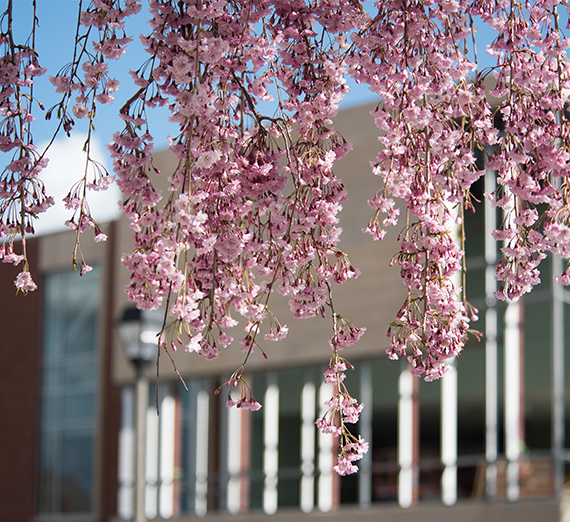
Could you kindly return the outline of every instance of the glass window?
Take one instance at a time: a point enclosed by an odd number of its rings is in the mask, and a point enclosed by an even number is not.
[[[398,432],[398,378],[401,366],[398,362],[392,361],[385,358],[370,362],[372,374],[373,404],[372,430],[373,436],[371,443],[371,454],[367,457],[373,459],[372,493],[372,501],[392,502],[397,500],[397,481],[399,468],[397,456]],[[358,362],[357,368],[366,363]]]
[[[266,408],[264,403],[262,409],[251,416],[250,456],[250,496],[249,501],[250,509],[259,510],[263,508],[263,494],[264,484],[263,461],[264,435],[264,416]],[[253,395],[260,401],[263,399],[267,385],[265,377],[261,375],[256,375],[251,381]]]
[[[525,300],[524,311],[524,362],[523,371],[524,423],[524,441],[528,450],[549,449],[551,445],[551,380],[552,364],[551,359],[552,333],[552,307],[549,301],[533,301],[530,296]]]
[[[42,360],[42,408],[40,426],[40,457],[39,514],[89,513],[93,511],[94,467],[94,453],[96,433],[96,409],[98,360],[96,351],[97,343],[97,321],[100,298],[100,271],[96,269],[82,277],[70,272],[50,274],[45,278],[43,355]]]
[[[278,507],[284,507],[300,506],[301,450],[301,425],[302,421],[301,408],[301,396],[305,378],[304,372],[297,369],[280,372],[277,379],[279,388],[279,414],[278,437],[279,442],[278,463],[279,472],[278,491]]]
[[[458,374],[457,434],[458,469],[457,474],[457,498],[470,498],[476,493],[477,479],[485,468],[485,429],[486,425],[485,406],[485,346],[480,342],[465,348],[456,362],[456,366]]]
[[[181,382],[179,386],[179,396],[181,400],[182,412],[182,451],[180,469],[180,507],[182,512],[188,512],[203,516],[208,508],[208,496],[214,493],[213,485],[208,484],[208,448],[210,416],[209,408],[211,383],[208,379],[187,380],[188,392],[184,388]],[[217,396],[214,400],[219,400]]]
[[[324,510],[331,509],[334,495],[332,477],[335,450],[332,435],[321,437],[318,433],[315,424],[321,402],[330,398],[330,390],[322,390],[322,368],[311,367],[250,375],[247,379],[253,396],[264,405],[260,411],[252,412],[235,408],[229,409],[224,408],[226,388],[218,397],[211,397],[212,382],[206,379],[187,381],[189,392],[180,390],[182,413],[181,434],[182,446],[178,476],[181,512],[201,515],[218,510],[234,513],[250,510],[272,513],[277,509],[298,507],[307,512],[317,508]]]
[[[397,489],[399,468],[397,455],[398,433],[398,378],[401,366],[398,362],[390,361],[385,357],[370,361],[354,361],[355,370],[347,372],[346,383],[352,395],[365,405],[358,424],[354,426],[353,433],[362,435],[369,442],[370,448],[369,453],[357,464],[359,468],[358,474],[339,477],[341,492],[340,502],[344,504],[352,504],[376,502],[393,502],[397,500],[398,494]]]

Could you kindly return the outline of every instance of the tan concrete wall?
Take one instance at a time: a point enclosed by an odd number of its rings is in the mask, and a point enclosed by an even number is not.
[[[40,251],[39,266],[42,273],[46,273],[56,271],[61,271],[72,270],[73,249],[74,250],[76,235],[74,231],[69,230],[40,237],[38,240],[40,244]],[[106,256],[109,243],[105,242],[96,243],[93,239],[93,231],[88,231],[81,235],[80,241],[81,251],[87,263],[91,265],[97,265],[106,270],[107,260]],[[102,232],[109,234],[109,224],[100,224]],[[78,252],[77,258],[80,264],[81,258]],[[79,275],[79,265],[78,267],[78,277]]]

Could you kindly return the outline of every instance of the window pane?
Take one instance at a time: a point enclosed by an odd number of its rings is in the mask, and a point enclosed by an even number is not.
[[[185,382],[188,388],[188,392],[181,383],[179,387],[179,393],[183,410],[182,431],[181,480],[180,479],[181,497],[180,508],[183,513],[195,513],[200,503],[200,499],[197,499],[197,488],[198,484],[197,477],[198,471],[197,464],[197,447],[199,436],[199,431],[209,424],[209,418],[198,418],[199,407],[198,402],[199,393],[208,393],[211,383],[206,379],[196,379]],[[208,484],[208,488],[213,491],[214,483]],[[154,396],[150,402],[154,405]],[[200,413],[204,415],[205,411]]]
[[[60,482],[58,479],[56,470],[58,466],[56,462],[56,455],[58,452],[55,446],[55,438],[53,434],[49,432],[43,432],[40,449],[41,458],[40,461],[40,487],[39,510],[43,513],[49,513],[55,510],[54,502],[56,495],[54,485]]]
[[[52,392],[57,388],[60,383],[59,368],[58,366],[54,366],[52,361],[46,360],[44,357],[43,372],[43,380],[42,384],[45,390]]]
[[[67,354],[77,353],[94,352],[95,348],[96,334],[96,320],[98,297],[98,278],[80,278],[73,278],[67,286],[66,290],[67,304],[64,311],[65,314],[64,319],[66,323],[65,350]]]
[[[278,376],[279,394],[279,414],[278,457],[279,463],[278,506],[299,506],[300,480],[301,402],[301,392],[305,379],[303,370],[296,369],[294,370],[280,372]]]
[[[419,391],[420,427],[419,432],[420,464],[419,491],[420,499],[439,499],[441,492],[440,488],[441,474],[440,456],[441,424],[440,418],[441,412],[441,381],[426,382],[420,378],[419,383]]]
[[[68,365],[64,370],[64,385],[79,385],[91,387],[96,381],[96,366],[94,366],[94,357],[91,357],[89,361],[76,364]]]
[[[398,423],[398,376],[401,367],[399,363],[384,358],[371,362],[373,397],[373,417],[372,421],[373,437],[371,454],[367,457],[373,459],[372,493],[372,501],[395,501],[397,497],[398,462],[397,457]]]
[[[263,429],[263,422],[266,408],[264,407],[251,416],[250,455],[250,493],[249,506],[251,510],[261,509],[263,506],[263,487],[264,483],[263,462],[263,450],[264,446]],[[261,401],[264,396],[266,388],[266,379],[264,375],[258,374],[251,379],[252,391],[254,396]]]
[[[457,412],[458,418],[458,435],[457,444],[458,454],[462,455],[485,454],[485,347],[481,344],[475,348],[465,348],[456,362],[458,374],[458,408]]]
[[[91,511],[92,497],[93,451],[93,435],[89,433],[71,433],[63,435],[62,472],[61,483],[62,487],[61,496],[61,513],[78,513]]]
[[[95,415],[95,397],[94,393],[84,393],[80,394],[69,395],[64,398],[64,419],[75,419],[79,418],[84,419],[93,419]]]
[[[527,299],[524,306],[524,377],[523,387],[524,393],[524,440],[529,450],[540,449],[549,449],[551,445],[551,379],[552,365],[551,361],[552,331],[552,308],[550,302],[531,302]]]
[[[96,355],[100,280],[99,270],[95,269],[80,279],[76,273],[68,272],[47,275],[45,283],[43,357],[42,364],[42,404],[40,438],[39,514],[88,513],[92,511],[93,479],[96,415],[97,374],[98,370]]]
[[[42,399],[42,422],[52,421],[57,418],[57,408],[58,402],[57,397],[44,393]]]

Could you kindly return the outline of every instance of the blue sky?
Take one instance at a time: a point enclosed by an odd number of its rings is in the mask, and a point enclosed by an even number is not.
[[[36,35],[41,65],[48,68],[48,73],[36,80],[36,93],[47,108],[59,100],[59,95],[55,94],[53,86],[49,82],[49,75],[54,75],[72,59],[74,38],[78,11],[78,0],[38,0],[38,14],[40,21],[40,27]],[[134,92],[135,87],[128,72],[129,68],[136,69],[148,58],[137,36],[147,31],[145,13],[142,12],[128,20],[127,31],[131,36],[136,35],[128,48],[123,61],[109,63],[110,76],[119,79],[121,85],[114,104],[110,106],[100,106],[95,124],[99,139],[104,143],[111,140],[113,132],[121,129],[121,123],[117,115],[120,105]],[[20,41],[25,39],[31,28],[31,0],[15,0],[15,14],[14,18]],[[40,141],[47,139],[53,133],[55,122],[46,122],[39,110],[36,114],[35,130]],[[166,133],[158,134],[157,148],[167,146]],[[81,130],[81,124],[78,120],[76,128]]]
[[[57,94],[48,77],[53,76],[72,59],[75,32],[78,13],[78,0],[38,0],[38,14],[40,26],[36,34],[36,46],[39,52],[40,65],[48,68],[47,74],[36,79],[34,93],[47,109],[59,101],[61,95]],[[85,120],[76,120],[76,125],[70,139],[61,131],[49,154],[50,163],[42,174],[48,193],[54,196],[56,204],[39,218],[36,229],[40,235],[64,229],[63,223],[71,216],[65,210],[61,201],[73,183],[82,176],[85,162],[82,150],[87,128]],[[109,64],[110,76],[119,79],[121,85],[113,105],[99,106],[95,123],[96,132],[93,142],[95,158],[102,163],[111,171],[112,163],[105,146],[112,138],[113,133],[122,130],[122,123],[117,114],[124,101],[129,98],[136,89],[128,72],[129,68],[137,69],[148,57],[137,36],[147,31],[145,13],[141,12],[138,16],[129,18],[127,30],[130,35],[135,35],[124,56],[124,62],[113,62]],[[108,202],[120,200],[118,188],[114,185],[105,193],[92,193],[89,198],[90,207],[96,220],[102,222],[116,218],[118,214],[118,207]],[[30,0],[14,0],[14,23],[18,41],[23,43],[31,31],[32,9]],[[57,120],[46,121],[43,113],[34,105],[35,121],[32,128],[36,145],[41,149],[50,140],[57,125]],[[164,109],[155,122],[155,149],[168,147],[167,133],[176,131],[167,121],[168,113]],[[7,5],[6,0],[1,0],[0,7],[4,10]]]

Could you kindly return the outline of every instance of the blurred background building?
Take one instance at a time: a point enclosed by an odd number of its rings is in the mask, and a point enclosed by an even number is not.
[[[174,353],[175,365],[187,384],[187,392],[166,356],[160,358],[160,381],[156,392],[156,365],[150,365],[147,416],[145,517],[183,522],[199,516],[212,520],[256,520],[272,513],[274,521],[302,518],[337,520],[429,521],[570,520],[565,494],[569,457],[564,435],[570,416],[570,389],[567,385],[570,342],[564,324],[570,320],[569,294],[551,283],[553,270],[560,272],[559,259],[542,262],[542,284],[517,304],[495,302],[493,268],[497,261],[497,245],[486,240],[502,216],[484,203],[483,193],[494,190],[494,174],[490,172],[473,187],[479,212],[466,216],[468,301],[479,309],[479,322],[473,326],[483,333],[482,341],[471,340],[443,380],[428,384],[410,376],[405,362],[386,360],[387,328],[405,298],[405,289],[389,260],[398,250],[396,229],[381,243],[362,233],[372,212],[366,202],[380,185],[369,170],[379,144],[368,106],[343,110],[335,126],[355,148],[336,168],[350,196],[340,217],[344,231],[341,245],[362,273],[361,278],[333,288],[338,312],[368,330],[360,342],[343,354],[357,368],[346,377],[349,388],[365,407],[357,430],[370,442],[370,453],[361,461],[359,475],[338,478],[331,470],[336,454],[335,439],[319,434],[313,424],[331,393],[321,381],[329,359],[330,321],[321,319],[293,321],[284,302],[276,305],[279,318],[291,328],[286,341],[266,344],[268,361],[258,354],[248,364],[253,394],[264,406],[258,413],[225,408],[225,395],[213,393],[243,361],[239,350],[227,349],[217,361],[207,362],[196,354]],[[133,517],[135,466],[134,372],[119,346],[116,323],[128,305],[123,289],[129,278],[119,259],[132,243],[128,222],[121,218],[103,226],[109,241],[95,244],[86,236],[82,241],[83,254],[94,270],[82,277],[70,270],[74,233],[56,233],[30,241],[31,270],[40,289],[26,296],[16,294],[13,282],[18,269],[4,265],[0,274],[0,325],[3,365],[0,381],[0,521],[116,521]],[[168,153],[157,153],[156,165],[165,173],[173,163]]]

